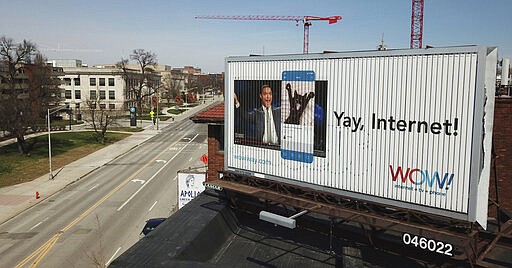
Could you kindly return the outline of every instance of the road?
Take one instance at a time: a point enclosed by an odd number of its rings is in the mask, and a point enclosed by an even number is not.
[[[40,203],[0,226],[0,267],[28,267],[33,264],[39,267],[103,267],[139,240],[139,233],[148,218],[167,217],[177,209],[177,170],[201,166],[200,157],[207,152],[207,129],[205,125],[195,124],[188,119],[170,125],[148,141],[64,189],[45,201]]]

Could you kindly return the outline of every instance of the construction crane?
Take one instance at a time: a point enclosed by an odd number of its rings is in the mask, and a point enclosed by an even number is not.
[[[312,24],[312,21],[319,20],[328,21],[329,24],[333,24],[337,22],[343,18],[340,16],[321,17],[313,16],[275,16],[253,15],[248,15],[246,16],[196,16],[195,19],[211,19],[234,20],[274,20],[291,21],[295,21],[298,26],[298,22],[302,22],[304,26],[304,34],[303,53],[306,54],[308,53],[309,41],[309,28]]]
[[[412,0],[412,5],[411,28],[411,33],[410,48],[422,48],[423,25],[424,4],[424,0]]]

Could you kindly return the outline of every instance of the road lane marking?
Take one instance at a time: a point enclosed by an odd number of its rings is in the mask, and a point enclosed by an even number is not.
[[[20,268],[24,266],[32,260],[33,260],[29,267],[36,267],[39,263],[48,253],[59,239],[61,235],[70,229],[79,222],[87,216],[116,192],[124,186],[133,179],[163,154],[167,151],[163,150],[162,152],[149,161],[143,166],[129,177],[118,185],[92,206],[59,231],[46,242],[15,266],[16,268]],[[169,146],[174,146],[177,142],[176,143]]]
[[[155,161],[158,163],[159,163],[163,162],[164,164],[168,161],[159,159]]]
[[[173,159],[183,151],[198,135],[197,133],[188,143],[184,145],[180,151],[179,151],[165,164],[149,179],[148,179],[147,183],[144,184],[118,208],[117,211],[119,211],[135,197],[138,193],[156,177],[167,165],[171,163]]]
[[[42,221],[38,223],[28,230],[31,231],[35,228],[36,228],[41,224],[44,222]]]
[[[145,183],[145,180],[139,179],[133,179],[132,182],[143,184]]]
[[[191,162],[193,159],[193,157],[191,157],[188,162]]]
[[[40,222],[35,225],[31,228],[28,230],[30,231],[36,228],[41,224],[48,220],[50,218],[48,217],[47,217]]]
[[[87,191],[91,191],[100,185],[98,184],[95,185],[91,188]]]
[[[115,257],[119,251],[120,251],[121,247],[119,247],[112,256],[105,264],[106,267],[109,266],[110,262],[112,262]]]
[[[159,201],[155,201],[153,205],[150,207],[149,211],[151,211],[157,203]]]
[[[173,179],[174,182],[177,178],[177,177],[176,175]]]

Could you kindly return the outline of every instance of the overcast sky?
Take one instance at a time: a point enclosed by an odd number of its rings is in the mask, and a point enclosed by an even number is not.
[[[48,59],[64,58],[81,60],[88,65],[111,64],[128,57],[133,49],[141,48],[156,53],[159,63],[177,67],[188,65],[202,68],[203,72],[215,73],[224,71],[224,57],[254,54],[279,54],[302,53],[303,39],[303,26],[292,21],[248,21],[200,20],[193,18],[198,15],[237,15],[326,16],[339,15],[343,17],[342,21],[331,25],[324,21],[314,22],[310,29],[310,53],[328,50],[337,51],[372,50],[379,44],[383,34],[387,48],[408,48],[410,44],[411,10],[411,0],[265,0],[252,1],[234,0],[163,0],[159,1],[103,0],[74,1],[68,0],[26,0],[22,1],[0,0],[0,34],[18,41],[25,39],[35,42]],[[499,47],[499,58],[512,56],[512,0],[425,0],[423,45],[450,46],[474,44]]]

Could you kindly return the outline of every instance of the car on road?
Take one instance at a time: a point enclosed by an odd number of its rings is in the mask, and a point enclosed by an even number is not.
[[[153,219],[148,219],[140,234],[145,236],[152,231],[159,225],[164,221],[167,219],[165,218],[151,218]]]

